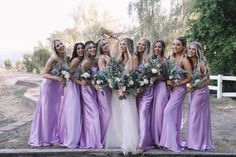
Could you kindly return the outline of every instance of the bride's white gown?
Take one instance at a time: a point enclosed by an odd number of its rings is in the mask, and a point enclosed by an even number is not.
[[[105,144],[105,148],[122,148],[122,149],[124,153],[131,152],[135,153],[139,142],[139,130],[138,115],[136,103],[136,98],[133,96],[127,96],[127,98],[122,100],[119,100],[119,96],[117,92],[113,90],[112,92],[111,105],[111,109],[112,115],[107,131]]]

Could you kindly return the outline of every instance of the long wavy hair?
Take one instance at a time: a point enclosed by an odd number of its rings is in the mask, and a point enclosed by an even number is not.
[[[124,38],[120,40],[120,42],[124,41],[126,45],[126,49],[128,56],[128,60],[126,64],[128,65],[128,70],[131,71],[133,70],[133,62],[134,48],[134,44],[132,39],[128,38]],[[118,56],[118,61],[122,62],[124,58],[123,53],[120,52]]]
[[[50,54],[51,58],[58,60],[59,59],[58,54],[56,51],[55,45],[56,41],[57,41],[61,42],[62,41],[58,39],[54,39],[51,43],[51,56]]]
[[[142,59],[142,63],[146,63],[150,57],[150,48],[151,42],[148,40],[144,38],[143,38],[138,42],[139,44],[139,42],[144,41],[146,45],[146,47],[144,51],[144,53]],[[138,48],[138,44],[136,46],[135,56],[136,54],[138,58],[142,57],[139,55]]]
[[[78,43],[77,42],[74,46],[71,59],[70,62],[75,58],[78,57],[77,50],[77,48],[80,44],[84,50],[85,49],[85,45],[81,42]],[[85,54],[84,53],[84,55],[85,55]]]
[[[154,58],[152,59],[156,58],[156,56],[154,52],[154,48],[156,44],[156,43],[160,43],[162,48],[161,53],[161,57],[164,57],[165,46],[166,48],[165,44],[163,40],[157,40],[153,43],[152,48],[152,53],[151,58]]]
[[[208,63],[204,55],[204,51],[202,46],[201,43],[200,43],[196,41],[192,42],[191,42],[189,46],[194,45],[195,45],[196,49],[196,55],[197,59],[195,64],[192,63],[192,65],[193,69],[197,69],[196,68],[200,71],[200,66],[202,63],[204,70],[204,71],[203,75],[206,76],[210,75],[210,71]]]
[[[186,53],[186,50],[187,40],[185,36],[177,36],[175,39],[180,41],[182,44],[184,48],[183,49],[181,56],[184,57],[185,57]],[[176,58],[175,57],[175,53],[172,52],[172,57]]]
[[[100,54],[104,54],[104,52],[102,50],[102,41],[105,41],[103,40],[108,41],[104,38],[99,39],[96,43],[96,47],[97,55],[100,56]],[[110,54],[109,53],[109,55],[110,55]]]

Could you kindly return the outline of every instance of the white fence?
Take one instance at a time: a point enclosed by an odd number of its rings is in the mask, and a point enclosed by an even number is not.
[[[216,90],[217,92],[217,99],[219,99],[223,97],[236,97],[236,92],[222,92],[222,87],[223,81],[236,81],[236,76],[223,76],[219,74],[220,75],[214,76],[210,76],[210,79],[213,80],[217,80],[217,86],[209,86],[209,89],[212,90]]]

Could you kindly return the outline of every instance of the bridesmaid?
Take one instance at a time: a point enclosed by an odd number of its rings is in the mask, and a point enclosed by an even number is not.
[[[80,84],[82,83],[71,76],[71,80],[68,80],[64,96],[64,99],[62,103],[60,111],[59,130],[60,145],[63,146],[74,149],[75,148],[79,145],[82,124],[81,123],[81,100],[80,93],[81,89]],[[70,70],[73,74],[77,67],[79,68],[80,67],[84,57],[84,51],[85,45],[82,43],[77,43],[74,45],[74,49],[72,55],[70,67]]]
[[[83,114],[82,121],[83,123],[81,136],[80,147],[83,148],[102,148],[103,146],[101,142],[101,133],[100,126],[99,111],[97,97],[97,93],[96,89],[92,86],[90,82],[87,81],[86,84],[81,87],[82,105],[83,106],[82,110]],[[96,47],[94,42],[92,41],[87,41],[85,44],[85,58],[82,63],[82,68],[86,71],[91,70],[93,75],[96,74],[98,68],[97,61]]]
[[[105,137],[108,125],[111,118],[111,91],[109,87],[107,86],[106,86],[102,88],[103,92],[103,94],[99,91],[97,92],[98,96],[98,101],[100,113],[101,137],[103,145],[105,144]],[[106,39],[102,38],[97,43],[97,50],[99,58],[98,59],[98,67],[100,71],[104,70],[107,66],[110,61],[110,48],[109,44]],[[101,88],[100,86],[99,88]]]
[[[149,148],[153,146],[153,142],[151,137],[150,118],[152,106],[153,92],[153,88],[148,86],[149,87],[145,87],[142,92],[138,95],[137,99],[137,103],[139,116],[139,127],[140,137],[139,144],[137,149],[137,153],[141,153]],[[138,60],[138,68],[139,68],[143,67],[146,62],[148,62],[148,61],[150,54],[150,41],[146,39],[141,39],[138,43],[136,47],[136,52]]]
[[[185,49],[186,49],[186,41],[185,37],[181,36],[175,38],[172,44],[172,56],[176,65],[178,68],[179,72],[183,71],[184,69],[187,73],[186,76],[181,79],[176,83],[171,82],[171,80],[167,80],[167,85],[169,86],[170,92],[170,97],[168,101],[164,110],[163,124],[160,145],[168,149],[176,152],[180,152],[182,150],[181,145],[181,135],[180,131],[181,125],[182,111],[183,101],[185,96],[186,90],[186,85],[191,79],[191,75],[192,71],[190,63],[188,59],[183,57]]]
[[[151,120],[151,131],[153,140],[156,146],[159,146],[160,142],[163,124],[163,115],[165,107],[169,99],[169,92],[166,85],[165,79],[163,76],[159,76],[153,79],[156,80],[153,86],[153,96],[154,94],[153,101],[153,106]],[[167,60],[166,59],[164,56],[165,43],[161,40],[157,40],[153,45],[153,52],[152,57],[153,59],[157,58],[158,59],[163,63]]]
[[[189,103],[188,121],[187,124],[187,134],[186,147],[190,149],[201,150],[205,150],[212,149],[213,147],[212,140],[211,125],[210,110],[209,93],[209,89],[207,85],[210,83],[209,74],[209,68],[205,58],[203,54],[204,54],[203,49],[201,44],[197,42],[192,42],[189,47],[188,50],[188,56],[192,61],[193,65],[193,69],[199,71],[204,81],[202,82],[197,86],[193,86],[191,83],[187,90],[190,92]]]
[[[54,64],[55,66],[58,62],[62,62],[66,63],[66,50],[64,44],[59,40],[57,39],[52,41],[52,45],[51,50],[52,51],[51,56],[48,60],[45,66],[43,74],[44,79],[41,84],[40,89],[40,96],[37,104],[36,109],[32,123],[30,136],[28,142],[29,145],[34,146],[47,146],[53,144],[57,144],[59,143],[57,125],[58,121],[58,115],[61,99],[61,97],[63,93],[63,84],[65,84],[65,80],[62,78],[57,76],[53,76],[49,73],[52,71]]]

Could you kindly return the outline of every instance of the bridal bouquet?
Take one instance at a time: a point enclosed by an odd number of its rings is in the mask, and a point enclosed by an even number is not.
[[[169,57],[165,63],[164,62],[163,68],[163,72],[164,76],[167,80],[171,80],[171,82],[176,83],[180,80],[182,76],[186,74],[186,72],[182,70],[178,70],[178,69],[173,59]]]
[[[108,64],[106,71],[106,73],[108,85],[111,89],[115,89],[117,90],[119,89],[118,85],[121,80],[123,70],[124,70],[123,66],[119,63],[113,58],[112,58]]]
[[[137,81],[139,76],[138,77],[138,73],[135,71],[133,72],[124,74],[121,79],[118,85],[119,89],[122,93],[120,93],[119,99],[122,100],[122,99],[126,99],[126,98],[125,94],[130,95],[137,96],[137,95],[139,92],[139,85]]]
[[[107,79],[107,71],[105,70],[101,71],[99,71],[93,76],[92,81],[93,86],[94,85],[98,85],[99,87],[100,92],[104,95],[104,93],[102,89],[102,87],[107,85],[108,84]]]
[[[67,64],[66,64],[62,62],[58,62],[57,64],[53,65],[53,68],[51,72],[49,73],[54,76],[58,76],[66,80],[68,80],[70,77],[70,72],[69,72],[70,70]]]

